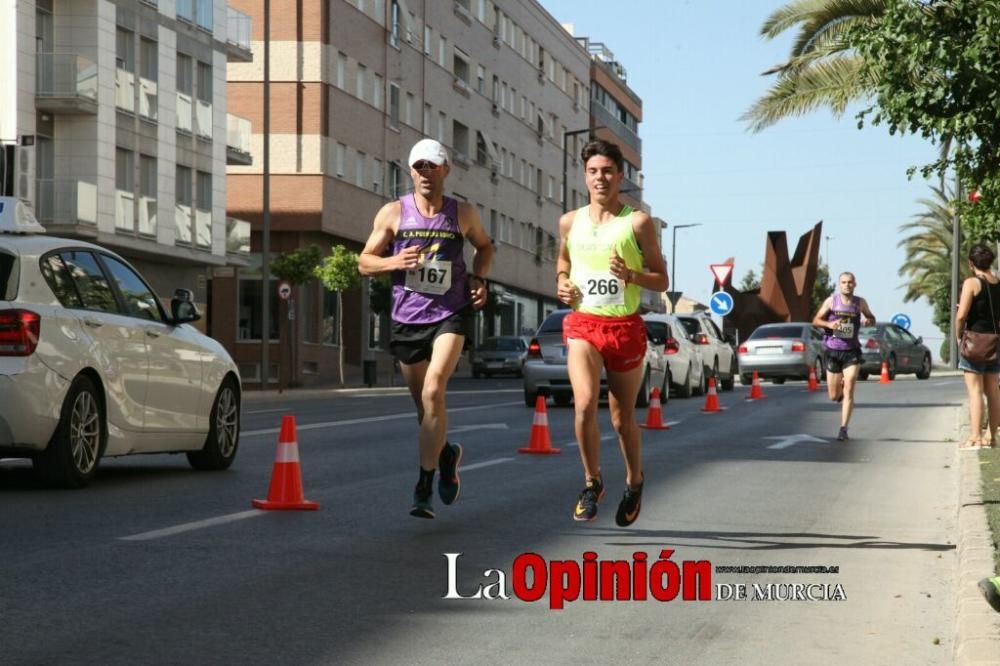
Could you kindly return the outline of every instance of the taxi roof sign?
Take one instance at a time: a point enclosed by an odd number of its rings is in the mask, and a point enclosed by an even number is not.
[[[39,224],[30,210],[22,201],[15,197],[0,197],[0,233],[25,234],[45,233],[45,228]]]

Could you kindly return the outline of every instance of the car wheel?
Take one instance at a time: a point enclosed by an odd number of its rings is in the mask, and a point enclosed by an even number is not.
[[[825,378],[825,371],[822,359],[818,356],[815,360],[814,366],[815,376],[818,383],[823,381]]]
[[[190,465],[196,469],[207,470],[224,470],[231,466],[237,452],[240,430],[240,399],[236,382],[231,378],[226,377],[218,391],[210,415],[209,431],[203,448],[198,451],[190,451],[186,454]]]
[[[530,407],[534,407],[536,403],[537,397],[537,392],[532,392],[526,389],[524,391],[524,397],[526,406]]]
[[[775,378],[771,379],[771,383],[777,385],[781,385],[785,383],[786,382],[786,378],[782,377],[780,378]]]
[[[678,398],[690,398],[694,389],[692,382],[692,368],[690,364],[686,376],[682,385],[678,386],[676,394]]]
[[[861,371],[858,376],[858,380],[861,381],[866,381],[869,377],[869,373],[866,371]]]
[[[922,362],[920,370],[916,374],[916,378],[920,380],[925,380],[929,378],[931,374],[931,359],[929,355],[925,355]]]
[[[740,379],[741,385],[748,386],[752,384],[752,374],[741,374]]]
[[[572,394],[557,393],[553,395],[553,400],[556,406],[561,407],[568,407],[572,400]]]
[[[896,376],[896,358],[894,354],[890,354],[888,361],[888,373],[890,381],[895,380]]]
[[[723,390],[730,391],[734,389],[735,383],[735,379],[738,373],[737,370],[735,358],[731,361],[731,365],[728,378],[724,379],[721,379],[720,383]]]
[[[642,382],[639,389],[639,392],[636,398],[636,406],[643,408],[649,406],[649,395],[650,391],[649,380],[649,369],[647,366],[644,371]]]
[[[80,375],[73,382],[62,405],[60,421],[47,448],[34,458],[34,466],[44,482],[50,485],[66,488],[77,488],[85,486],[93,479],[106,443],[106,432],[101,397],[93,380],[85,375]]]
[[[668,369],[664,374],[663,382],[660,388],[660,398],[661,406],[665,407],[668,403],[671,384],[671,377]]]

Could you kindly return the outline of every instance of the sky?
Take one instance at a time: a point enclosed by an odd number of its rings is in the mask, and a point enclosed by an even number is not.
[[[605,0],[539,0],[560,23],[573,23],[575,34],[606,44],[627,71],[628,86],[643,99],[643,119],[638,132],[643,143],[644,199],[654,215],[668,222],[662,248],[669,263],[674,224],[701,224],[677,231],[675,290],[708,304],[715,282],[708,265],[734,257],[733,283],[738,284],[749,269],[760,275],[768,231],[786,231],[791,256],[800,237],[822,219],[821,257],[834,272],[851,271],[857,276],[857,290],[881,322],[900,312],[911,318],[910,332],[923,337],[937,360],[943,334],[932,322],[932,308],[925,300],[903,303],[903,279],[897,273],[906,255],[897,245],[902,237],[899,227],[923,209],[918,200],[931,197],[931,182],[906,176],[907,167],[932,162],[937,149],[920,137],[891,137],[884,126],[858,129],[856,115],[865,105],[849,110],[837,120],[825,107],[800,118],[789,118],[755,135],[738,118],[769,88],[773,77],[760,76],[762,71],[787,59],[795,30],[769,41],[759,35],[759,28],[770,12],[786,3],[779,0],[745,0],[738,2],[683,0],[630,0],[611,4]]]

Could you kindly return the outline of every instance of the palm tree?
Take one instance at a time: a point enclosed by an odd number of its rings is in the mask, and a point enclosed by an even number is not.
[[[906,257],[897,274],[907,279],[904,303],[924,298],[934,307],[934,322],[942,331],[949,332],[951,324],[950,284],[951,280],[953,241],[953,223],[955,212],[955,192],[932,186],[933,197],[918,200],[925,210],[914,215],[913,220],[900,226],[899,231],[907,235],[898,242],[897,246],[904,248]],[[967,239],[961,238],[959,242],[959,256],[964,256],[962,251]]]
[[[849,49],[848,32],[854,26],[879,19],[886,9],[886,0],[794,0],[771,14],[761,28],[761,35],[771,40],[789,29],[798,26],[798,32],[788,60],[766,71],[762,75],[778,75],[775,84],[740,117],[749,123],[751,131],[758,132],[787,117],[803,115],[822,106],[828,106],[839,117],[851,102],[864,97],[874,89],[874,82],[867,78],[862,69],[863,60]]]

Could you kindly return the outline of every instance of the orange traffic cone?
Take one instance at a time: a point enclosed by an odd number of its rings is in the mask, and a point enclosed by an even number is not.
[[[755,369],[752,374],[752,380],[751,389],[746,399],[749,400],[765,399],[767,396],[763,394],[758,373]]]
[[[315,510],[319,508],[319,503],[305,500],[303,492],[295,420],[293,415],[285,415],[282,421],[267,500],[253,499],[251,504],[256,508],[268,510]]]
[[[651,392],[648,413],[646,422],[639,426],[643,428],[661,430],[666,430],[670,427],[664,423],[662,419],[662,411],[660,399],[659,387],[654,387]]]
[[[818,390],[818,383],[816,374],[814,366],[809,368],[807,391],[814,392]]]
[[[879,384],[886,384],[891,383],[891,379],[889,375],[887,362],[883,361],[881,365],[881,372]]]
[[[537,395],[529,446],[518,449],[518,453],[545,455],[562,453],[560,448],[552,448],[546,408],[546,399],[544,395]]]
[[[708,379],[708,391],[705,405],[702,410],[703,412],[714,413],[723,411],[723,409],[719,403],[715,379],[713,376]]]

